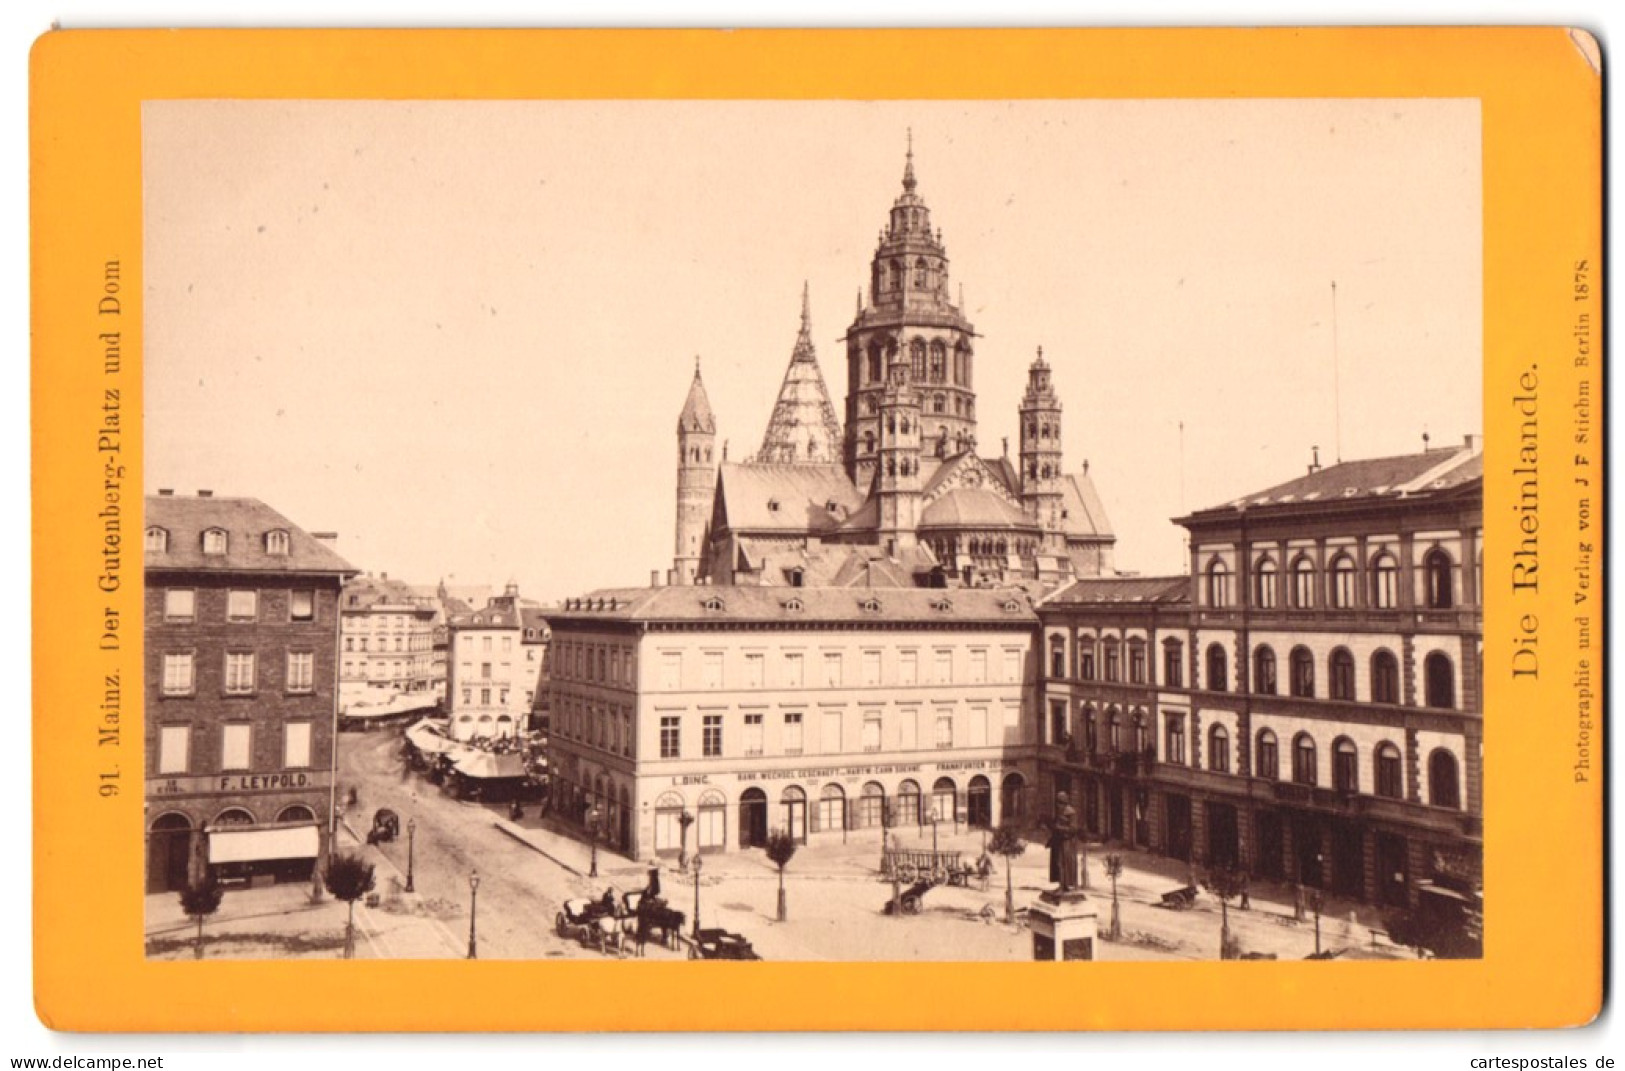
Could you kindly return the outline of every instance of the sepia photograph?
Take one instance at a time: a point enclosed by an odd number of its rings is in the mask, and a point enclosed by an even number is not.
[[[1497,912],[1484,894],[1484,649],[1484,184],[1479,101],[1422,99],[927,100],[146,100],[141,104],[145,956],[154,960],[713,960],[943,962],[1479,959]]]

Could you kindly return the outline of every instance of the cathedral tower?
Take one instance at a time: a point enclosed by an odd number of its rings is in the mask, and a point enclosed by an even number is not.
[[[804,282],[800,331],[760,450],[754,460],[760,463],[810,463],[831,465],[840,463],[842,444],[841,430],[818,364],[811,334],[808,290]]]
[[[1065,544],[1062,520],[1062,466],[1061,405],[1053,389],[1050,370],[1040,347],[1029,371],[1029,381],[1019,409],[1021,495],[1024,511],[1043,529],[1045,546],[1057,551]]]
[[[695,374],[678,422],[677,433],[678,446],[676,539],[674,565],[670,582],[679,585],[693,585],[707,541],[707,525],[711,515],[713,496],[716,484],[716,465],[713,455],[716,426],[696,358]]]
[[[906,359],[898,358],[890,365],[886,384],[880,395],[875,422],[878,431],[874,467],[873,486],[879,514],[878,531],[879,545],[891,554],[914,546],[919,522],[921,481],[920,477],[921,433],[919,394],[913,387],[911,366]]]
[[[928,207],[916,191],[911,137],[900,194],[894,202],[871,263],[868,305],[860,293],[858,314],[846,333],[848,376],[845,421],[844,461],[849,475],[860,487],[869,483],[875,473],[880,436],[880,407],[894,361],[906,362],[919,405],[921,451],[946,458],[974,448],[976,433],[975,395],[973,387],[974,329],[949,297],[949,264],[939,231],[933,231]]]

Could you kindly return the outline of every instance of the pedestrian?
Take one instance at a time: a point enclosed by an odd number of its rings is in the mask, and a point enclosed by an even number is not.
[[[659,876],[659,863],[652,859],[649,864],[648,877],[645,893],[646,899],[655,899],[661,896],[661,888]]]

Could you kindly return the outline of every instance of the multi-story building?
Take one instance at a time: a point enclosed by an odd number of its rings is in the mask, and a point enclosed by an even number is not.
[[[935,817],[945,828],[986,827],[1024,814],[1035,773],[1036,726],[1031,718],[1035,614],[1023,593],[983,589],[692,587],[606,590],[568,601],[553,616],[547,697],[551,712],[549,763],[555,807],[579,822],[596,809],[604,841],[637,857],[678,852],[685,841],[685,812],[694,827],[688,844],[706,852],[761,844],[773,827],[800,837],[879,835],[884,827],[917,829]]]
[[[489,598],[485,608],[451,616],[448,623],[446,708],[448,712],[450,735],[457,740],[510,738],[525,728],[530,716],[546,650],[549,630],[541,608],[521,600],[516,584],[510,583],[503,594]]]
[[[1079,793],[1084,824],[1097,834],[1194,862],[1237,865],[1251,872],[1391,905],[1415,905],[1422,893],[1468,889],[1480,879],[1482,843],[1482,455],[1471,437],[1465,447],[1319,467],[1298,479],[1180,519],[1190,536],[1191,573],[1188,577],[1083,579],[1042,602],[1045,799],[1064,787]]]
[[[442,667],[438,676],[434,645],[435,628],[442,614],[436,602],[400,580],[392,580],[387,574],[358,576],[345,585],[341,599],[341,642],[340,699],[341,711],[357,703],[377,704],[386,702],[396,695],[441,697],[446,683]]]
[[[145,560],[145,730],[148,890],[177,890],[211,869],[220,879],[314,880],[328,848],[333,806],[340,588],[355,571],[326,544],[256,499],[179,496],[163,491],[146,499]]]

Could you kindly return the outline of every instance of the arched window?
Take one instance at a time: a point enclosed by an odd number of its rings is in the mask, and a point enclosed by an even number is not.
[[[1152,742],[1149,736],[1149,729],[1146,715],[1142,712],[1135,712],[1133,716],[1133,738],[1134,748],[1137,753],[1146,753],[1152,749]]]
[[[1448,555],[1442,549],[1433,549],[1424,559],[1425,601],[1428,609],[1450,609],[1453,605],[1452,564]]]
[[[1209,645],[1206,654],[1207,690],[1222,692],[1228,689],[1227,661],[1223,646],[1217,643]]]
[[[924,342],[918,338],[914,338],[909,345],[909,350],[912,374],[917,378],[923,377],[925,373],[926,361],[926,350]]]
[[[1279,770],[1278,741],[1274,731],[1262,728],[1257,735],[1257,752],[1255,766],[1255,772],[1258,777],[1270,780],[1279,780]]]
[[[1431,753],[1428,764],[1429,802],[1432,806],[1459,809],[1460,805],[1458,766],[1455,756],[1446,749],[1438,748]]]
[[[936,414],[945,414],[947,410],[946,399],[944,395],[940,394],[933,395],[932,408],[932,412]],[[941,443],[944,448],[946,445],[946,428],[942,429]]]
[[[901,261],[894,259],[889,262],[889,288],[895,290],[902,288],[904,272]]]
[[[1402,760],[1399,748],[1392,743],[1386,741],[1378,745],[1375,754],[1375,793],[1380,796],[1397,799],[1403,797]]]
[[[1345,648],[1339,647],[1332,652],[1329,662],[1329,688],[1330,698],[1337,700],[1351,701],[1355,700],[1355,667],[1353,655]]]
[[[922,258],[916,260],[914,285],[918,288],[926,288],[928,284],[928,269],[927,262]]]
[[[1183,686],[1183,645],[1177,640],[1169,639],[1164,641],[1164,653],[1163,684],[1168,687],[1178,688]]]
[[[1102,641],[1103,665],[1103,680],[1110,682],[1118,682],[1121,678],[1121,662],[1119,642],[1116,637],[1107,637]]]
[[[1230,578],[1227,567],[1223,561],[1215,560],[1210,564],[1207,574],[1207,597],[1208,605],[1218,607],[1228,606],[1230,602]]]
[[[863,449],[865,454],[873,454],[875,447],[875,434],[873,430],[866,430],[864,433],[864,447]]]
[[[157,553],[167,553],[168,533],[164,528],[156,526],[146,528],[145,541],[145,551]]]
[[[1256,694],[1277,695],[1277,669],[1276,658],[1272,649],[1266,645],[1260,645],[1254,652],[1254,668],[1252,687]]]
[[[874,383],[880,382],[883,376],[881,349],[877,345],[870,348],[868,356],[868,364],[869,380]]]
[[[1336,791],[1347,794],[1353,794],[1359,792],[1358,761],[1358,751],[1355,744],[1348,737],[1338,737],[1333,746],[1333,786]]]
[[[894,817],[893,825],[919,825],[921,813],[920,805],[921,791],[919,784],[911,779],[906,779],[899,786],[896,801],[896,813]]]
[[[1079,679],[1088,681],[1096,679],[1096,661],[1094,639],[1080,634],[1078,638],[1078,673]]]
[[[1398,571],[1397,562],[1391,554],[1382,551],[1372,562],[1372,605],[1378,609],[1392,609],[1398,606]]]
[[[1109,710],[1107,721],[1107,745],[1109,750],[1114,753],[1119,752],[1122,747],[1120,720],[1118,710],[1114,707]]]
[[[1449,658],[1441,652],[1432,652],[1426,658],[1424,664],[1425,696],[1426,707],[1442,709],[1454,709],[1455,705],[1453,666]]]
[[[1314,683],[1314,662],[1312,653],[1305,647],[1299,646],[1292,650],[1289,660],[1291,694],[1296,697],[1311,698],[1315,696]]]
[[[1099,750],[1098,730],[1095,720],[1093,706],[1084,703],[1079,712],[1079,720],[1085,753],[1091,755]]]
[[[946,352],[941,340],[932,342],[930,348],[929,369],[931,380],[935,382],[943,382],[947,379],[946,360]]]
[[[1293,763],[1292,778],[1295,783],[1306,785],[1316,785],[1318,776],[1316,748],[1312,737],[1306,733],[1299,733],[1293,740]]]
[[[1342,609],[1351,609],[1357,605],[1357,576],[1355,566],[1351,557],[1345,553],[1337,556],[1331,564],[1330,575],[1330,603],[1333,608]]]
[[[1392,652],[1385,649],[1379,649],[1371,657],[1371,702],[1394,704],[1400,702],[1399,683],[1399,668],[1397,659]]]
[[[1216,723],[1209,729],[1208,742],[1208,769],[1214,772],[1230,773],[1230,742],[1228,730],[1223,724]]]
[[[1277,605],[1278,580],[1278,567],[1272,558],[1266,557],[1258,562],[1254,577],[1254,602],[1257,607],[1264,609],[1272,609]]]
[[[1292,563],[1290,592],[1292,609],[1310,609],[1314,607],[1314,564],[1308,556],[1301,556]]]

